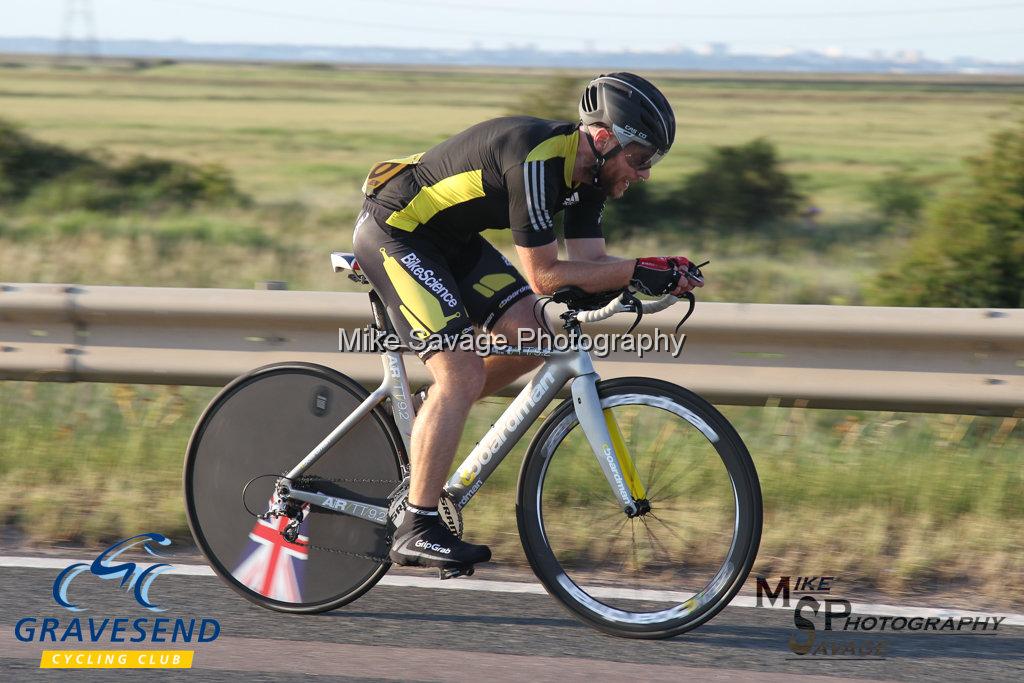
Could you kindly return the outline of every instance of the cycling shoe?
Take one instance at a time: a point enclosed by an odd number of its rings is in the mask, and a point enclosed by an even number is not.
[[[450,568],[454,566],[465,567],[490,560],[491,552],[487,546],[468,543],[461,540],[450,531],[440,520],[436,513],[432,516],[412,513],[407,513],[402,523],[396,531],[389,555],[393,563],[402,566],[412,566]]]

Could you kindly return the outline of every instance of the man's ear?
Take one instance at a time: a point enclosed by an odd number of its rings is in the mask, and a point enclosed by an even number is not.
[[[593,134],[595,144],[601,152],[606,152],[610,146],[609,141],[610,139],[614,140],[614,135],[607,129],[599,126]]]

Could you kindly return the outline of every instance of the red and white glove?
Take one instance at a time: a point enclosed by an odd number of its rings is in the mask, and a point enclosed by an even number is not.
[[[668,257],[643,257],[637,259],[630,283],[638,292],[653,296],[658,296],[675,291],[680,288],[681,279],[685,277],[694,281],[694,284],[704,284],[699,272],[687,257],[680,256]]]

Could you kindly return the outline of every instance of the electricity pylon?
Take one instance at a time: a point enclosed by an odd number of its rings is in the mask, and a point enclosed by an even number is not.
[[[93,8],[92,0],[64,0],[64,6],[59,47],[59,57],[61,61],[77,56],[84,56],[92,60],[98,59],[100,55],[95,23],[95,14]]]

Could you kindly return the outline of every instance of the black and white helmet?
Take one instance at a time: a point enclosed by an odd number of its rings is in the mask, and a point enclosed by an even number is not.
[[[675,115],[668,101],[658,88],[644,78],[628,72],[617,72],[597,77],[588,84],[580,100],[579,111],[581,121],[587,125],[600,124],[609,128],[624,149],[630,142],[651,148],[651,155],[646,167],[657,163],[670,149],[675,137]]]

